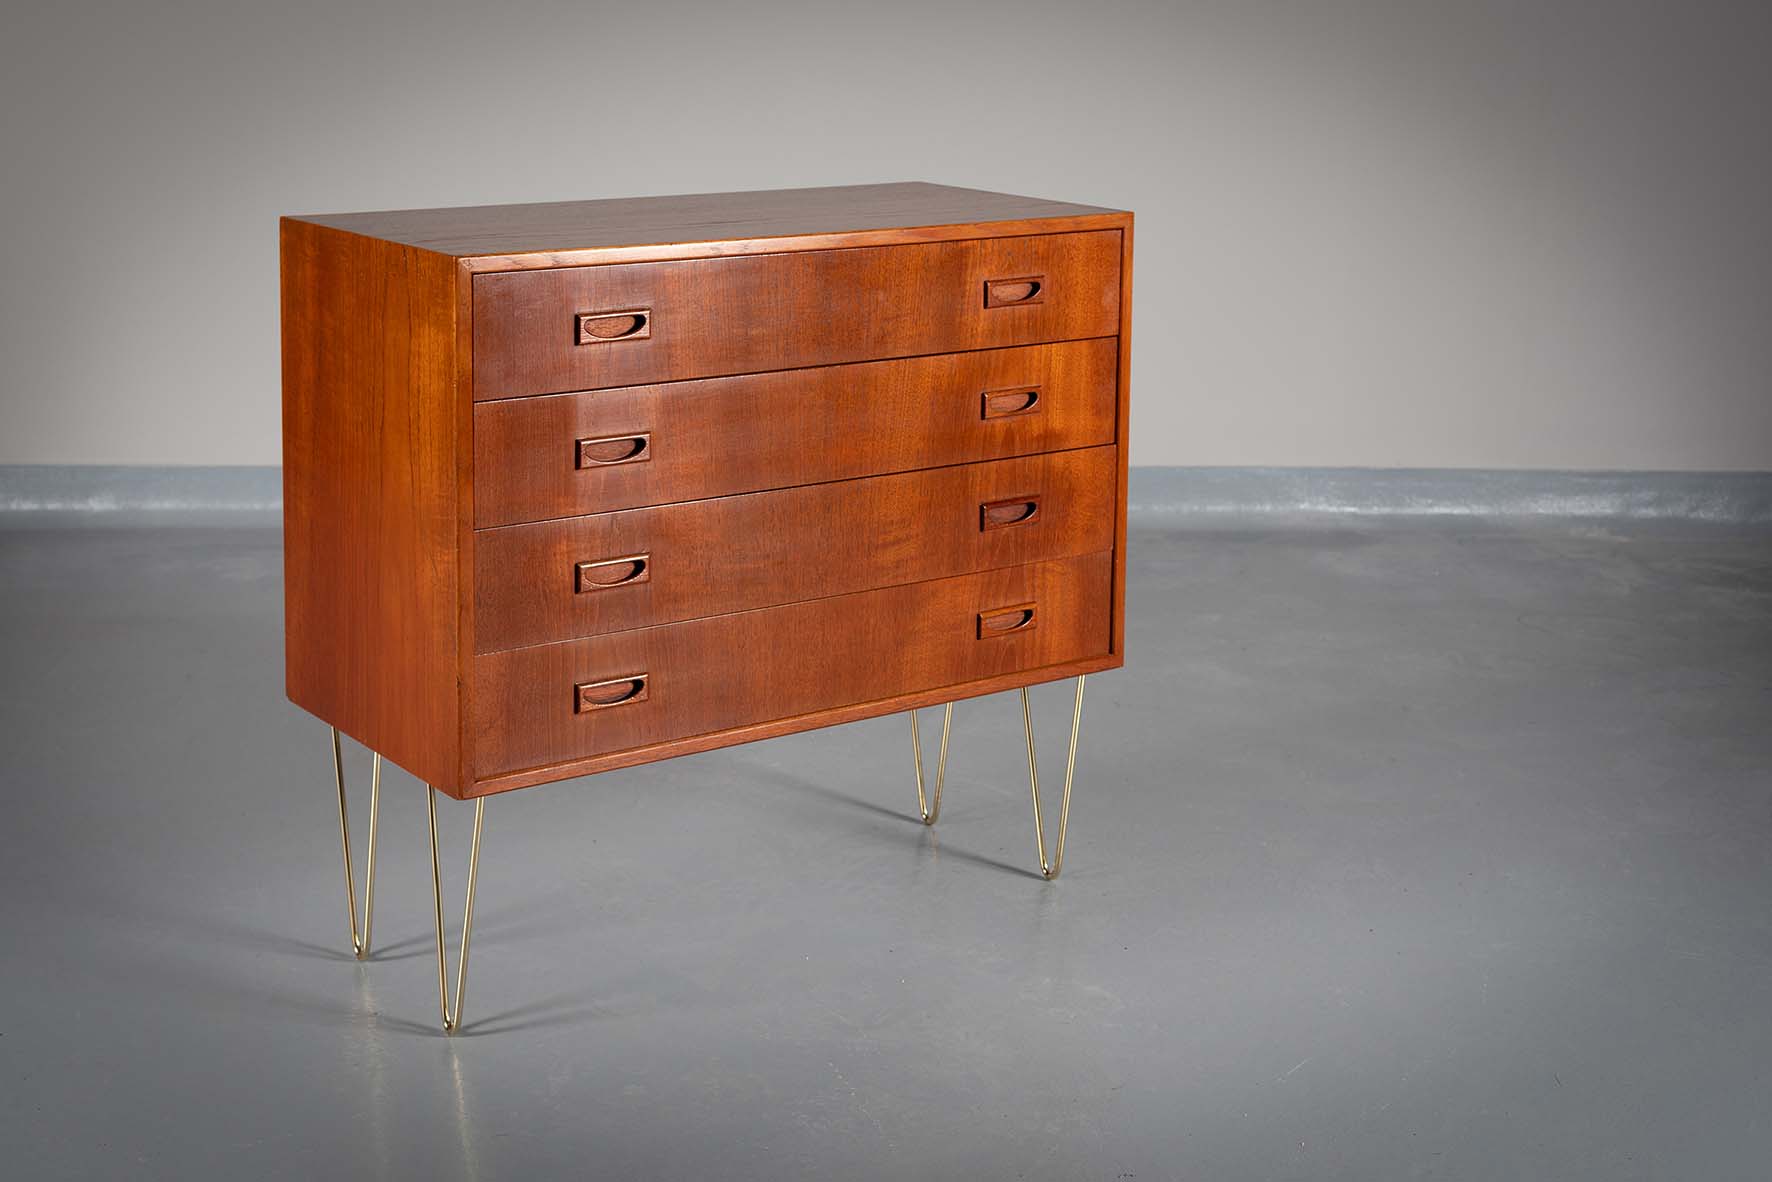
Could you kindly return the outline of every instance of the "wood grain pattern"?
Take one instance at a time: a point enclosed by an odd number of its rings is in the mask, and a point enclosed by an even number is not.
[[[1108,447],[810,486],[481,531],[475,558],[477,651],[488,652],[919,581],[1052,558],[1106,551],[1112,547],[1117,449]],[[1002,500],[1003,492],[1039,497],[1040,512],[1035,519],[981,528],[981,507]],[[581,563],[613,562],[628,582],[586,590],[574,576]],[[643,577],[631,576],[632,555],[646,555]]]
[[[288,220],[281,226],[286,654],[288,697],[418,777],[458,794],[463,790],[457,670],[463,646],[457,611],[462,594],[457,525],[466,518],[458,470],[460,407],[455,354],[456,264],[438,255]]]
[[[1106,654],[1060,663],[834,707],[641,746],[483,778],[474,782],[466,797],[473,798],[680,757],[766,739],[959,701],[1115,669],[1125,665],[1121,655]]]
[[[1121,239],[1117,231],[1088,232],[672,262],[599,266],[476,275],[474,279],[474,398],[483,400],[1113,335],[1119,327]],[[575,342],[573,324],[579,315],[640,306],[652,309],[645,338],[584,345]],[[1038,273],[1048,277],[1038,300],[987,308],[983,294],[990,278]]]
[[[1119,214],[1110,209],[920,182],[528,204],[302,216],[302,220],[458,257],[539,255],[702,243],[726,244],[812,236],[853,238],[866,232],[949,227],[964,237],[978,237],[994,224],[1060,220],[1073,227],[1078,219]]]
[[[777,607],[475,657],[473,698],[476,771],[482,780],[623,750],[1106,655],[1113,556],[1104,553]],[[646,700],[588,712],[577,710],[577,685],[641,677],[646,675]],[[1025,602],[1036,604],[1040,626],[982,640],[977,635],[979,612]]]
[[[482,403],[474,406],[475,522],[484,527],[1111,443],[1116,439],[1116,342],[1112,338]],[[578,439],[627,437],[644,433],[653,436],[649,462],[597,470],[580,469],[573,456]],[[1038,412],[986,419],[982,399],[987,391],[1038,391]]]

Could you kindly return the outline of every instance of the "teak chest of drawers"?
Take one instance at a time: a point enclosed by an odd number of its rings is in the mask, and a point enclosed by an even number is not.
[[[1128,337],[1133,217],[1127,212],[925,184],[283,218],[281,229],[287,684],[289,698],[331,725],[354,946],[368,953],[368,899],[359,933],[337,736],[342,731],[376,752],[376,809],[382,756],[430,784],[435,853],[435,790],[477,802],[467,919],[486,795],[804,729],[910,709],[947,705],[933,808],[918,790],[925,820],[934,822],[953,701],[1036,683],[1078,676],[1105,669],[1123,664]],[[1041,869],[1057,873],[1065,824],[1049,864],[1028,729]]]

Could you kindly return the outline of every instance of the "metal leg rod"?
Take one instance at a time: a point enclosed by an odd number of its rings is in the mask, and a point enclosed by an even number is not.
[[[919,812],[925,826],[933,826],[939,818],[954,703],[950,702],[945,707],[932,806],[926,798],[923,759],[921,749],[918,722],[918,710],[910,710],[910,717]]]
[[[1061,871],[1066,842],[1086,677],[1078,676],[1077,682],[1057,837],[1049,859],[1045,831],[1045,820],[1041,802],[1035,742],[1028,691],[1024,688],[1020,690],[1037,847],[1041,873],[1046,880],[1055,879]],[[911,710],[910,717],[919,814],[925,825],[934,825],[939,817],[954,703],[949,702],[944,709],[943,725],[932,800],[926,792],[925,771],[919,731],[919,711]]]
[[[476,799],[470,854],[466,898],[453,1005],[448,991],[441,879],[438,852],[436,808],[436,790],[427,784],[427,792],[437,944],[437,960],[441,1014],[444,1031],[452,1033],[460,1028],[472,927],[478,862],[483,822],[484,798]]]
[[[368,841],[363,912],[359,930],[347,810],[347,800],[342,760],[340,731],[332,727],[332,752],[339,807],[339,816],[352,949],[358,959],[368,958],[370,945],[375,877],[375,861],[382,759],[379,753],[373,753]]]
[[[1068,826],[1068,820],[1086,676],[1078,676],[1063,793],[1062,797],[1057,842],[1050,863],[1047,857],[1042,808],[1040,798],[1034,737],[1027,688],[1020,690],[1023,712],[1038,855],[1043,876],[1048,880],[1056,879],[1061,870]]]

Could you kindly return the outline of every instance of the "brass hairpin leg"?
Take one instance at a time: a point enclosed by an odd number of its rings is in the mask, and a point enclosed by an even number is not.
[[[1052,861],[1048,863],[1047,858],[1035,752],[1035,744],[1027,691],[1025,687],[1020,691],[1024,720],[1037,846],[1042,874],[1048,880],[1056,879],[1061,869],[1065,845],[1085,682],[1085,676],[1079,675],[1077,685],[1066,773],[1060,812],[1058,838]]]
[[[359,931],[348,822],[346,793],[342,761],[340,731],[332,727],[332,751],[339,806],[339,815],[352,948],[357,959],[366,959],[369,955],[375,875],[375,858],[381,775],[381,755],[373,752],[365,893],[361,927]]]
[[[466,899],[453,1007],[451,1005],[447,982],[442,894],[438,849],[436,810],[436,790],[427,784],[427,791],[437,943],[437,962],[439,978],[440,1005],[444,1031],[452,1033],[460,1027],[472,926],[477,872],[485,799],[476,799],[471,845]]]
[[[932,807],[927,801],[925,795],[924,770],[918,724],[918,712],[915,708],[909,712],[915,764],[918,802],[920,816],[925,826],[933,826],[939,817],[954,703],[950,702],[945,707]]]

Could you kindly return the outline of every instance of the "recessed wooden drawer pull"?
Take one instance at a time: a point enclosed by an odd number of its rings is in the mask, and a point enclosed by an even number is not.
[[[583,345],[650,338],[651,313],[649,308],[602,313],[581,313],[576,316],[576,344]]]
[[[987,530],[1015,525],[1032,523],[1038,518],[1041,498],[1038,494],[986,502],[980,506],[980,530]]]
[[[982,417],[987,420],[1013,417],[1038,412],[1040,401],[1040,388],[1036,386],[987,391],[982,395]]]
[[[649,432],[634,435],[578,440],[576,444],[577,467],[583,469],[646,461],[651,458]]]
[[[1021,306],[1042,303],[1045,292],[1044,275],[989,280],[985,282],[984,302],[986,308]]]
[[[577,685],[575,689],[576,713],[582,713],[647,700],[649,674],[643,673],[635,676]]]
[[[978,613],[977,619],[978,635],[980,639],[1031,631],[1035,625],[1036,605],[1032,602]]]
[[[575,568],[575,591],[580,593],[647,582],[650,576],[649,553],[613,559],[578,563]]]

